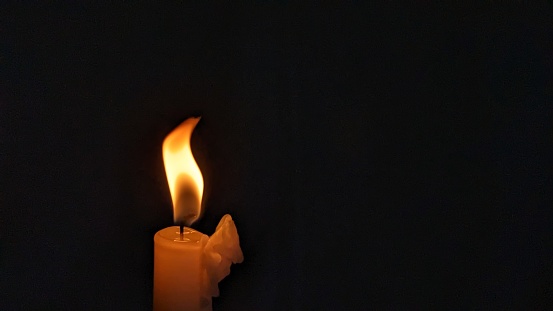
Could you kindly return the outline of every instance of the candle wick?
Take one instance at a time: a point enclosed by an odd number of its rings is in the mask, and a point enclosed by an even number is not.
[[[181,224],[180,227],[180,240],[183,241],[184,239],[183,235],[184,231],[184,225]]]

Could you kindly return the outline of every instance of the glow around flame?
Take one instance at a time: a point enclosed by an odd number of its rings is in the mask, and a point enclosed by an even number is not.
[[[190,145],[192,133],[200,118],[188,118],[183,122],[168,135],[164,140],[162,148],[163,152],[163,158],[165,169],[173,204],[174,220],[176,224],[190,225],[199,218],[201,211],[201,204],[204,187],[203,177],[199,168],[193,156]]]

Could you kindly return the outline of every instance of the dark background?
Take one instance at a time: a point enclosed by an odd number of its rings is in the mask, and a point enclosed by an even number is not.
[[[0,166],[0,310],[149,310],[152,304],[153,234],[172,223],[172,210],[161,155],[161,140],[178,124],[191,115],[203,115],[193,137],[193,149],[206,179],[206,213],[193,227],[210,235],[224,213],[231,213],[239,230],[245,262],[232,267],[232,273],[220,284],[221,297],[214,299],[214,310],[508,309],[550,309],[553,303],[552,131],[553,59],[552,3],[486,1],[478,6],[418,3],[357,6],[264,4],[253,7],[192,5],[159,6],[132,5],[3,5],[0,10]]]

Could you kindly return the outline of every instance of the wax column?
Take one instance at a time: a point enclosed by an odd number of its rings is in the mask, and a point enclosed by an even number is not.
[[[180,229],[177,225],[160,230],[154,237],[154,311],[174,310],[207,311],[211,310],[211,299],[206,299],[204,292],[205,282],[204,248],[208,240],[208,236],[185,226],[182,241],[180,234]]]

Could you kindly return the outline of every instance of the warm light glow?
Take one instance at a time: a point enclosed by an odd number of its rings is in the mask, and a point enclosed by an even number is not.
[[[190,225],[199,218],[201,210],[201,206],[204,184],[201,172],[193,156],[190,143],[192,133],[200,117],[187,119],[171,132],[165,139],[162,146],[163,152],[163,159],[168,182],[173,204],[174,220],[176,224]]]

